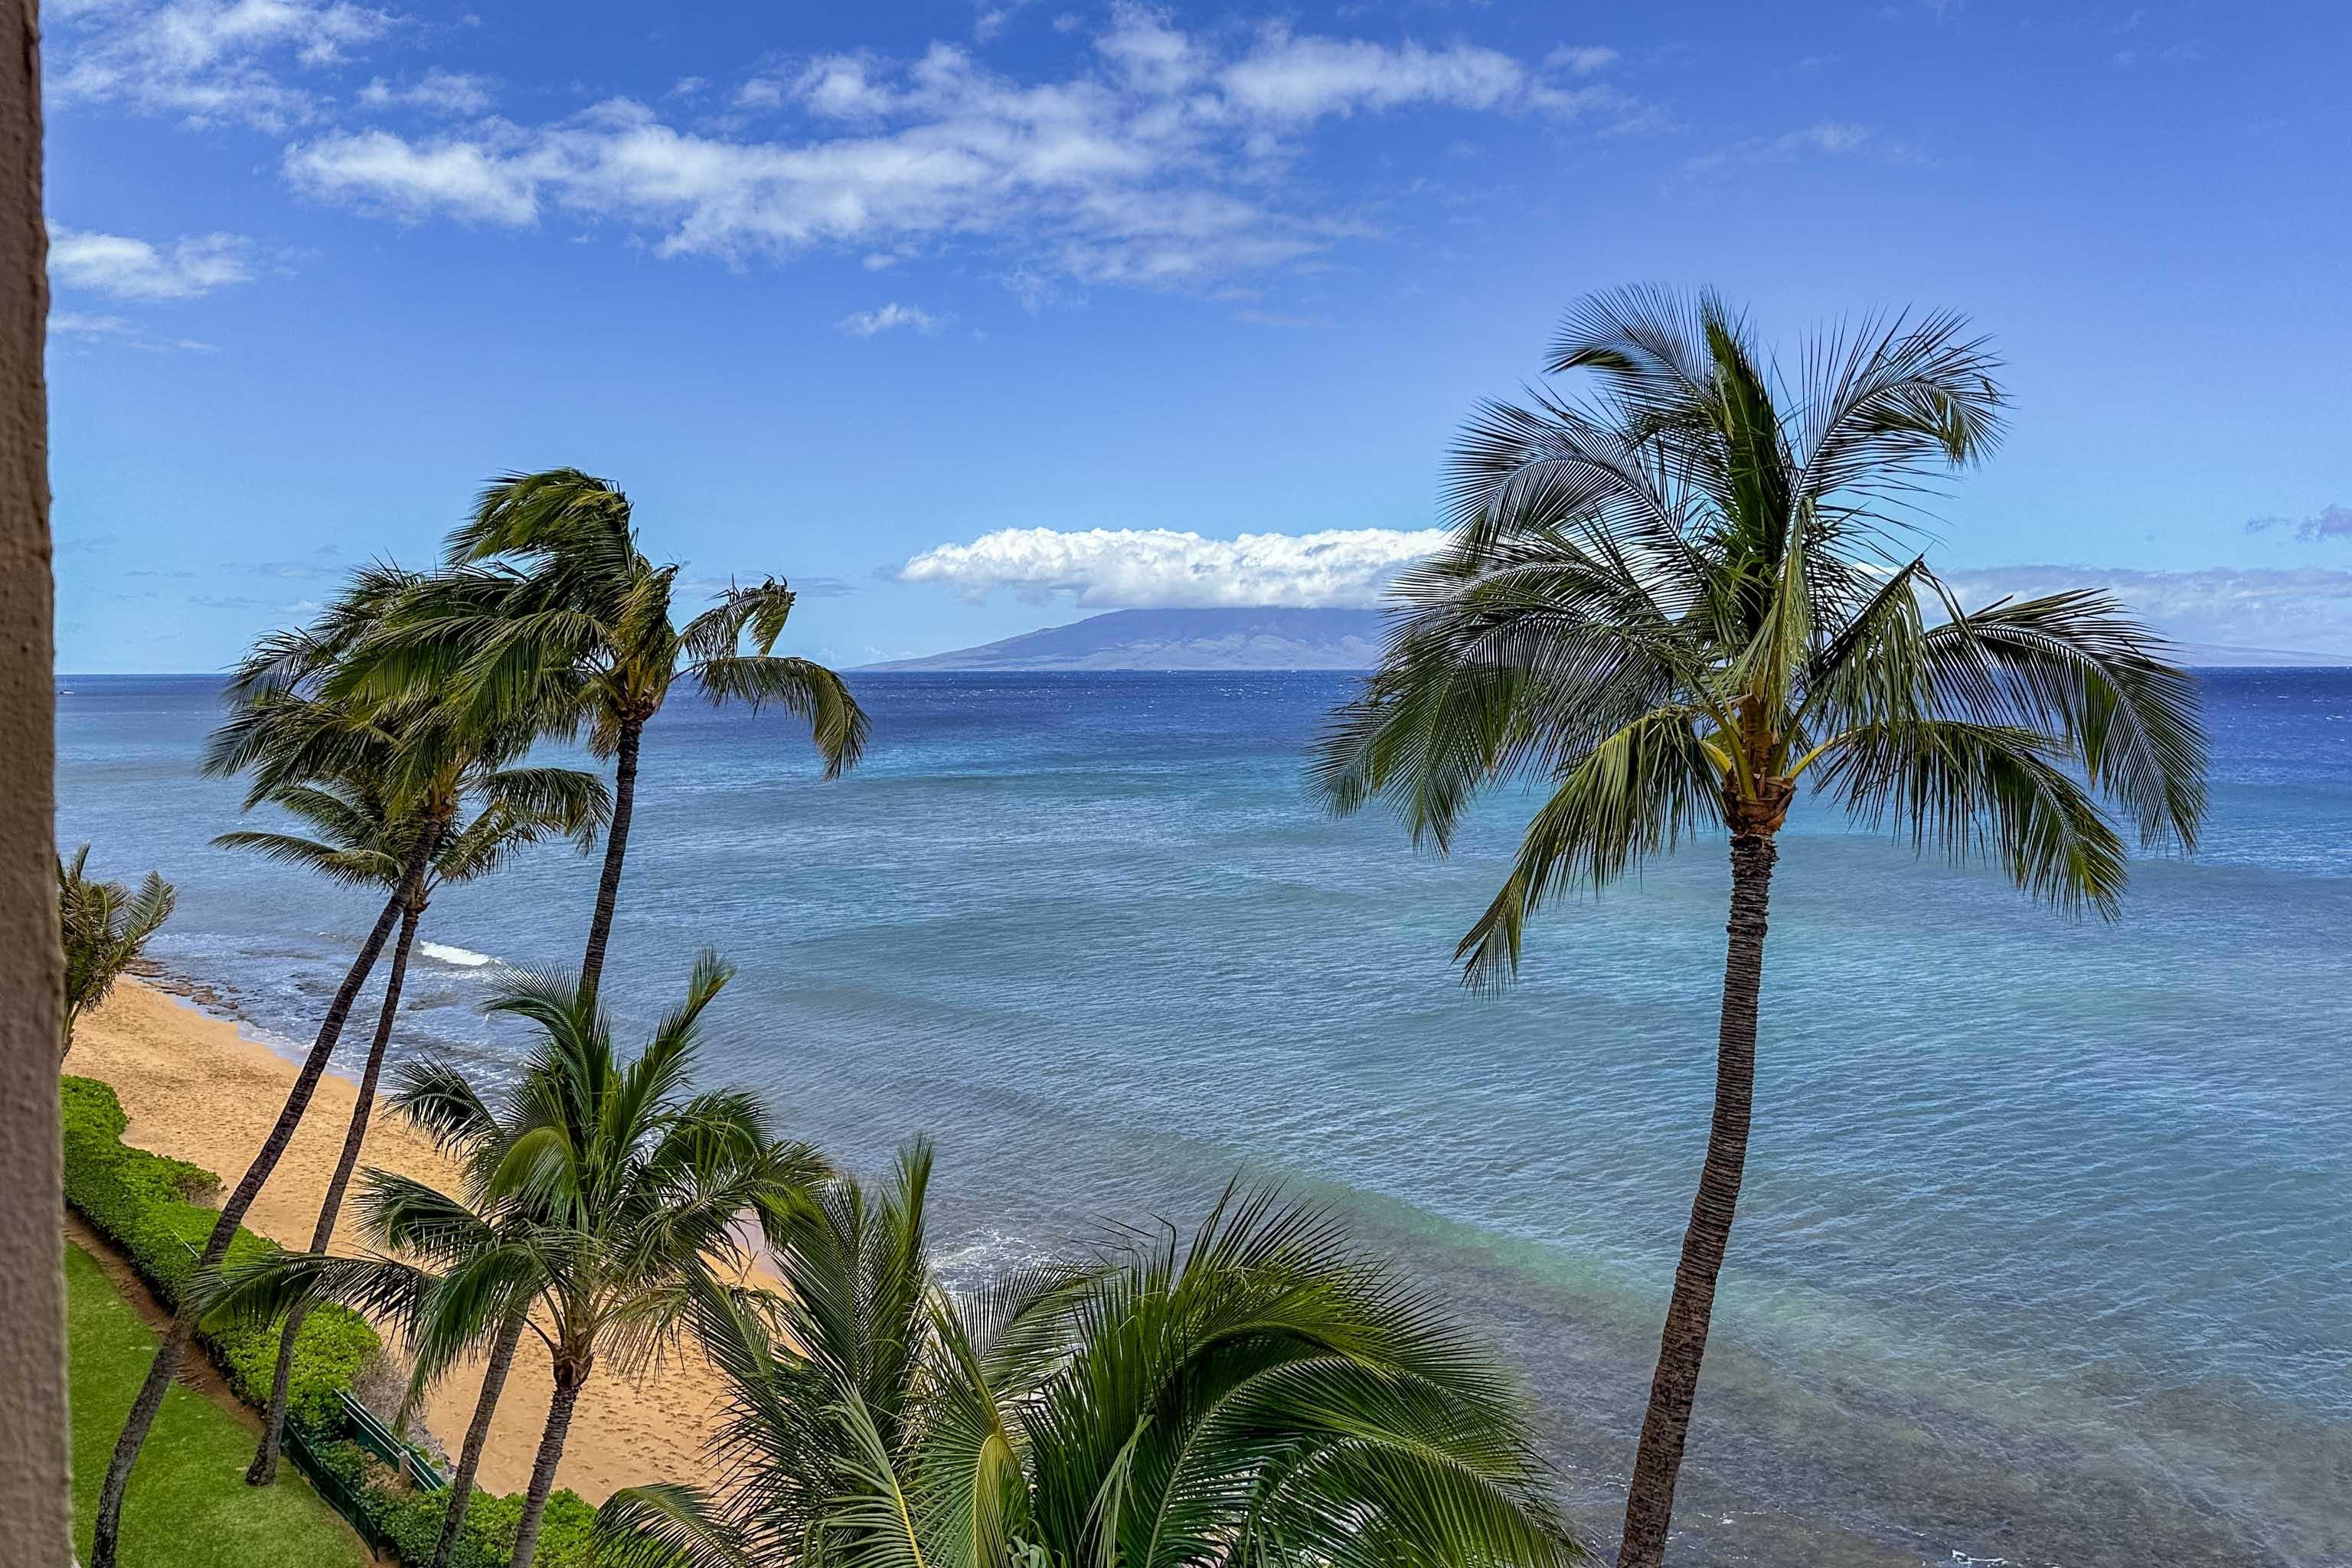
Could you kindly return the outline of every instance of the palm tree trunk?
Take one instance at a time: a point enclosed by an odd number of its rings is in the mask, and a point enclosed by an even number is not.
[[[341,1154],[321,1204],[310,1251],[324,1255],[332,1238],[341,1203],[363,1146],[382,1066],[394,1025],[408,962],[425,905],[412,884],[406,893],[398,937],[394,946],[384,994]],[[314,1303],[306,1299],[289,1310],[282,1331],[262,1437],[245,1478],[249,1485],[263,1486],[274,1483],[282,1441],[297,1337]]]
[[[480,1460],[492,1419],[528,1320],[527,1306],[510,1314],[493,1347],[451,1485],[452,1493],[429,1568],[448,1568],[468,1509]]]
[[[583,1002],[593,1004],[597,996],[625,861],[637,779],[643,720],[631,718],[622,722],[619,733],[612,816],[606,831],[606,849],[580,976],[579,994]]]
[[[1732,893],[1719,1028],[1717,1074],[1712,1121],[1702,1174],[1679,1261],[1632,1479],[1617,1568],[1656,1568],[1663,1562],[1677,1478],[1710,1325],[1713,1302],[1742,1183],[1752,1108],[1758,1010],[1768,919],[1769,889],[1778,849],[1769,834],[1737,833],[1731,837]]]
[[[387,903],[341,984],[269,1135],[222,1208],[187,1286],[180,1294],[173,1323],[158,1350],[113,1452],[100,1496],[89,1568],[116,1568],[121,1503],[133,1467],[194,1331],[198,1310],[197,1280],[217,1266],[256,1196],[278,1163],[303,1116],[341,1032],[352,1005],[400,914],[404,900],[396,892]]]
[[[576,1368],[559,1361],[555,1367],[555,1387],[520,1521],[509,1568],[530,1568],[544,1513],[576,1403],[588,1371],[583,1367]]]

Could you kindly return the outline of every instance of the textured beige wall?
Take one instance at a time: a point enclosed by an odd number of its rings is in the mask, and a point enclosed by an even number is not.
[[[6,0],[14,15],[0,67],[0,1568],[58,1568],[71,1561],[69,1480],[64,1378],[64,1324],[56,1053],[59,981],[53,876],[53,659],[44,346],[47,308],[38,77],[37,0]]]

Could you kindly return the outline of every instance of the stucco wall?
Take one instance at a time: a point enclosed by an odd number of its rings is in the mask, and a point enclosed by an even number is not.
[[[56,1044],[60,979],[57,952],[52,783],[54,689],[44,349],[47,308],[37,0],[8,0],[15,17],[0,69],[0,1566],[57,1568],[71,1560],[69,1479],[64,1377],[64,1326]]]

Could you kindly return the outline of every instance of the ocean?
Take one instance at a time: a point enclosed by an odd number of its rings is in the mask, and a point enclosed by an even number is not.
[[[1327,818],[1304,787],[1303,748],[1350,681],[1337,674],[968,674],[857,677],[875,730],[866,764],[828,784],[791,720],[677,701],[653,725],[606,992],[629,1035],[671,1001],[706,943],[742,966],[710,1017],[709,1074],[769,1092],[786,1124],[865,1171],[917,1131],[938,1142],[937,1224],[964,1276],[1129,1224],[1193,1219],[1235,1175],[1337,1206],[1360,1240],[1438,1292],[1523,1369],[1579,1521],[1612,1546],[1660,1317],[1704,1142],[1728,876],[1719,839],[1702,842],[1604,895],[1563,900],[1529,931],[1522,982],[1499,997],[1465,993],[1447,957],[1494,889],[1528,800],[1486,801],[1449,860],[1416,855],[1389,817]],[[2352,1066],[2345,984],[2352,917],[2352,671],[2216,671],[2204,688],[2214,751],[2210,828],[2195,858],[2139,861],[2120,923],[2074,923],[2031,905],[1989,871],[1955,868],[1802,805],[1782,843],[1767,963],[1754,1143],[1678,1504],[1679,1565],[2352,1563]],[[195,773],[218,689],[208,677],[60,677],[58,837],[115,877],[162,869],[181,907],[151,952],[289,1047],[306,1039],[374,905],[207,842],[237,823],[238,785]],[[503,966],[575,964],[597,868],[554,848],[430,909],[397,1047],[504,1072],[519,1043],[476,1011]]]

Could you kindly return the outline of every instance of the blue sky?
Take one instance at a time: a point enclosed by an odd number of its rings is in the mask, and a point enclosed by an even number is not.
[[[1744,5],[1319,4],[1268,10],[1014,0],[835,6],[391,5],[337,0],[50,0],[47,12],[60,668],[215,669],[262,629],[304,616],[350,563],[380,553],[421,565],[490,473],[575,463],[627,488],[648,546],[706,579],[774,572],[807,587],[790,640],[845,665],[956,647],[1129,603],[1365,603],[1430,522],[1445,443],[1475,398],[1512,393],[1577,294],[1633,281],[1719,288],[1784,343],[1821,321],[1903,305],[1963,310],[2000,342],[2017,405],[2008,446],[1942,505],[1939,559],[1980,592],[2109,581],[2177,637],[2352,653],[2352,309],[2347,309],[2352,6],[1914,0]]]

